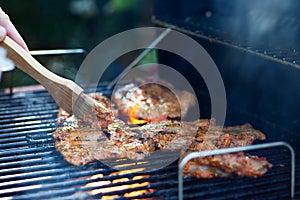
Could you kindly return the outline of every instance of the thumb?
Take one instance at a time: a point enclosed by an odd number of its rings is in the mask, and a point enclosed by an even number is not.
[[[5,28],[1,26],[0,27],[0,41],[3,41],[7,33]]]

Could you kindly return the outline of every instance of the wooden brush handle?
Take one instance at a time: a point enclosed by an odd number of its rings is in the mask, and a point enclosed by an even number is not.
[[[79,96],[83,91],[83,89],[72,81],[61,77],[55,74],[48,70],[39,63],[36,59],[31,56],[29,52],[26,51],[10,38],[6,37],[3,42],[0,42],[0,46],[7,50],[7,57],[12,60],[17,67],[36,80],[42,85],[46,88],[46,89],[52,96],[58,105],[63,108],[70,113],[72,111],[72,107]]]

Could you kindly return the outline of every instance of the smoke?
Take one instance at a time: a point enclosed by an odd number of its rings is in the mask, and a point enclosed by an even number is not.
[[[261,119],[270,121],[287,129],[293,130],[299,130],[299,125],[291,123],[299,118],[299,85],[299,70],[294,68],[273,62],[253,55],[231,50],[223,53],[224,59],[230,60],[230,68],[228,77],[233,85],[227,86],[228,102],[233,103],[234,107],[238,106],[236,102],[242,107],[250,113],[254,113]],[[283,1],[277,0],[254,0],[248,1],[219,1],[214,5],[217,13],[222,16],[220,21],[221,30],[227,31],[236,43],[251,50],[272,55],[276,54],[279,59],[287,58],[297,55],[299,56],[300,46],[298,45],[300,41],[299,32],[300,27],[299,12],[300,1],[290,0]]]
[[[299,1],[287,0],[283,1],[279,0],[263,0],[241,1],[235,0],[237,1],[217,1],[214,5],[214,10],[219,14],[223,15],[225,17],[221,21],[221,25],[236,36],[237,39],[242,38],[244,43],[245,43],[251,47],[251,45],[268,47],[270,48],[278,46],[288,48],[292,48],[297,41],[297,36],[299,32],[299,13],[296,9],[300,5]]]

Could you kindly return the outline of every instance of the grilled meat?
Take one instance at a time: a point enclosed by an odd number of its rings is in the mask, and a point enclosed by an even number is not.
[[[82,122],[81,119],[76,119],[73,115],[68,117],[63,110],[61,112],[58,123],[59,126],[54,133],[53,136],[57,150],[61,152],[65,160],[77,166],[82,166],[90,162],[97,160],[116,158],[128,158],[134,160],[139,160],[144,158],[154,151],[154,147],[153,142],[143,141],[136,132],[132,132],[128,126],[123,121],[116,119],[108,125],[107,130],[109,132],[103,132],[103,130],[92,127],[93,121],[90,125],[88,122]],[[62,120],[63,116],[66,119]]]
[[[180,119],[186,115],[189,108],[195,104],[195,100],[193,95],[186,91],[181,91],[177,97],[171,90],[161,85],[152,83],[138,86],[132,83],[124,86],[116,91],[113,96],[113,100],[117,106],[120,111],[125,115],[130,117],[131,121],[134,120],[134,124],[143,124],[149,122],[155,122],[170,119]]]
[[[214,120],[197,120],[192,122],[178,122],[166,121],[145,125],[139,128],[144,137],[152,137],[157,144],[159,148],[170,151],[185,149],[185,150],[181,157],[191,152],[197,152],[207,150],[211,150],[223,148],[251,145],[255,139],[264,140],[266,136],[261,132],[255,129],[249,124],[222,128],[216,125]],[[184,169],[184,176],[193,176],[199,178],[226,177],[236,174],[239,176],[249,176],[256,177],[265,174],[272,165],[263,157],[260,158],[256,156],[246,155],[242,152],[237,153],[227,154],[193,159],[187,163]]]
[[[113,117],[109,116],[109,120],[103,122],[103,117],[95,117],[95,113],[77,118],[62,110],[60,110],[57,123],[58,127],[53,136],[57,150],[64,156],[65,160],[77,166],[81,166],[96,160],[109,159],[128,158],[134,160],[140,160],[145,158],[158,149],[166,151],[181,151],[183,156],[191,152],[197,152],[205,150],[211,150],[231,147],[251,145],[255,139],[264,140],[265,135],[248,124],[223,128],[216,125],[213,119],[198,120],[190,122],[183,122],[168,120],[157,122],[153,122],[137,127],[131,128],[124,122],[116,118],[117,113],[115,111]],[[193,159],[188,162],[184,169],[185,176],[192,176],[200,178],[225,177],[235,174],[242,176],[252,176],[254,177],[265,174],[272,165],[263,158],[259,158],[256,156],[246,155],[242,152],[237,153],[227,154]],[[108,98],[100,94],[94,94],[91,96],[113,110]]]
[[[155,143],[159,149],[170,151],[180,150],[188,148],[195,139],[196,134],[197,136],[197,131],[199,127],[205,127],[210,124],[210,120],[205,119],[203,120],[198,120],[191,122],[181,122],[168,120],[154,123],[149,123],[137,128],[137,130],[145,140],[152,139]]]
[[[129,126],[122,121],[116,118],[117,114],[112,107],[109,99],[100,93],[90,94],[91,97],[100,102],[112,110],[113,116],[109,115],[107,120],[102,117],[97,115],[97,113],[91,113],[90,115],[80,116],[76,118],[60,108],[57,121],[57,128],[53,135],[55,142],[55,146],[60,153],[64,156],[65,160],[77,166],[82,166],[90,162],[97,160],[115,158],[128,158],[134,160],[138,160],[144,158],[154,151],[154,145],[148,141],[143,141],[143,139],[139,137],[139,134],[130,130]]]
[[[216,125],[208,126],[202,126],[198,128],[197,134],[195,139],[190,147],[190,151],[200,151],[218,149],[223,148],[252,145],[253,141],[257,139],[262,140],[266,139],[265,135],[261,132],[255,129],[249,124],[242,125],[229,127],[224,127],[222,128]],[[211,123],[215,124],[213,121]]]
[[[255,139],[264,140],[266,136],[261,132],[255,129],[249,124],[245,124],[240,126],[226,127],[222,128],[216,125],[214,120],[203,119],[205,120],[198,120],[191,122],[184,122],[170,121],[170,120],[154,123],[150,123],[145,125],[138,128],[138,131],[141,132],[144,138],[152,138],[159,146],[159,148],[167,150],[177,150],[182,149],[182,147],[188,144],[189,146],[189,151],[197,151],[210,150],[222,148],[231,147],[251,145]],[[177,149],[176,144],[178,147]]]
[[[106,136],[101,130],[87,127],[81,128],[75,128],[71,126],[61,127],[57,128],[57,129],[53,135],[55,142],[55,146],[58,151],[60,151],[66,161],[73,164],[77,166],[81,166],[86,164],[95,160],[93,151],[91,151],[99,146],[106,140]]]
[[[242,152],[237,153],[225,154],[192,159],[185,165],[183,174],[186,176],[191,176],[199,178],[226,177],[230,176],[233,174],[240,176],[249,176],[256,177],[265,174],[272,165],[263,157],[260,158],[256,156],[246,155]],[[253,128],[250,124],[246,124],[238,126],[226,127],[222,128],[215,125],[213,119],[210,123],[211,126],[199,126],[196,136],[188,150],[181,155],[182,159],[187,154],[191,152],[195,152],[225,148],[251,145],[255,139],[265,140],[265,135],[261,132]]]
[[[209,156],[202,158],[196,158],[189,161],[185,166],[183,172],[185,176],[189,176],[199,178],[227,177],[231,176],[233,174],[240,176],[245,176],[256,177],[265,174],[272,165],[263,157],[260,158],[257,156],[246,155],[246,154],[242,152],[237,152],[239,153],[225,154],[221,155]]]
[[[113,123],[115,118],[118,114],[117,110],[113,108],[109,98],[108,98],[101,93],[92,93],[88,95],[93,98],[107,108],[108,108],[108,112],[102,113],[104,112],[97,107],[93,108],[93,109],[89,115],[83,115],[75,116],[79,119],[78,122],[80,127],[82,126],[97,127],[103,130],[104,131],[106,131],[109,124]]]

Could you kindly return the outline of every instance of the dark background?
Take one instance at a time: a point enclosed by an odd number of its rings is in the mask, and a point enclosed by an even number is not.
[[[5,12],[9,15],[11,20],[25,40],[30,50],[82,48],[88,52],[90,51],[101,42],[113,35],[129,29],[151,25],[152,1],[148,0],[65,0],[53,0],[49,1],[39,0],[0,0],[0,5]],[[73,80],[77,70],[84,59],[84,55],[69,55],[67,56],[35,56],[41,63],[55,73]],[[38,83],[17,69],[14,73],[14,77],[13,86],[24,86]],[[133,54],[121,59],[114,67],[111,71],[111,78],[120,72],[124,66],[130,62],[136,54]],[[4,73],[3,78],[0,84],[0,88],[5,88],[9,86],[9,73]]]

